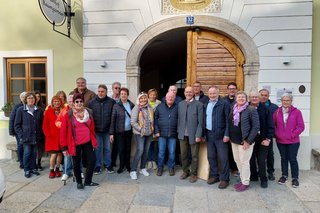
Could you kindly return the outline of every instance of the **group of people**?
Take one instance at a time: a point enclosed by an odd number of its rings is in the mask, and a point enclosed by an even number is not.
[[[200,82],[195,82],[192,87],[188,85],[184,90],[185,100],[177,95],[177,87],[172,85],[163,99],[159,102],[157,91],[153,89],[139,93],[135,104],[129,100],[129,90],[116,81],[112,85],[112,97],[107,96],[108,90],[105,84],[98,85],[97,95],[86,87],[86,79],[79,77],[76,81],[77,86],[67,97],[63,91],[59,91],[52,99],[50,105],[43,109],[36,102],[36,97],[34,93],[21,93],[21,105],[17,105],[10,118],[10,135],[16,136],[18,148],[20,167],[24,169],[26,178],[39,174],[37,169],[41,169],[41,152],[38,147],[40,143],[45,145],[45,151],[50,153],[50,169],[49,178],[60,177],[60,165],[63,159],[64,168],[63,181],[72,175],[72,168],[77,184],[77,188],[81,190],[86,186],[95,186],[99,184],[92,181],[93,174],[100,175],[104,168],[107,173],[113,173],[119,156],[119,165],[117,173],[121,173],[127,170],[134,181],[140,175],[149,176],[147,164],[157,170],[156,175],[162,176],[167,163],[168,172],[170,176],[174,176],[177,156],[182,168],[181,180],[188,178],[189,182],[193,183],[197,181],[200,143],[207,142],[207,156],[210,168],[207,183],[212,184],[219,182],[219,188],[223,189],[228,187],[231,175],[240,176],[240,181],[234,185],[236,191],[241,192],[248,189],[251,181],[261,181],[261,187],[268,188],[268,180],[274,180],[273,138],[275,138],[281,157],[282,176],[277,182],[284,185],[288,179],[288,163],[290,162],[292,181],[292,187],[299,187],[299,169],[297,159],[297,155],[300,143],[299,136],[304,130],[304,124],[301,112],[292,105],[293,95],[286,93],[282,95],[280,108],[269,100],[269,91],[266,89],[250,92],[249,97],[244,91],[237,91],[237,84],[232,82],[227,85],[227,97],[221,97],[219,88],[213,85],[209,88],[206,96],[202,90]],[[131,159],[131,146],[132,140],[136,148],[132,162]],[[81,171],[86,168],[85,176]]]

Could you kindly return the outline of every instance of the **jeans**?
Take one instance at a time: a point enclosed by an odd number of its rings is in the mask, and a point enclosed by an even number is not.
[[[148,156],[147,160],[150,161],[156,161],[158,149],[157,151],[157,141],[152,141],[150,144],[149,150],[148,152]]]
[[[131,170],[132,171],[136,171],[138,166],[139,161],[141,160],[140,165],[140,169],[144,169],[146,165],[147,161],[147,158],[149,147],[153,137],[153,135],[147,136],[141,136],[137,134],[134,134],[134,136],[136,144],[136,152],[132,163]]]
[[[97,144],[96,153],[96,160],[95,167],[100,167],[102,166],[101,162],[101,158],[103,160],[103,164],[108,167],[112,166],[111,165],[111,152],[109,134],[107,133],[96,133]]]
[[[255,179],[258,178],[258,174],[260,178],[260,181],[266,181],[268,180],[266,174],[266,163],[269,147],[270,146],[266,146],[259,144],[261,143],[256,143],[254,146],[254,148],[252,156],[250,160],[250,166],[251,178]],[[258,164],[258,173],[257,170],[257,162]]]
[[[96,159],[95,158],[95,153],[92,146],[91,141],[87,142],[87,143],[79,145],[76,146],[76,156],[74,156],[72,157],[73,163],[73,167],[74,173],[76,180],[77,184],[82,183],[81,172],[81,168],[82,152],[86,157],[86,163],[87,165],[85,179],[85,184],[90,184],[92,181],[93,172]]]
[[[23,154],[24,152],[23,145],[24,144],[20,143],[20,140],[16,134],[15,138],[16,138],[17,145],[17,149],[18,159],[21,167],[22,165],[23,167]]]
[[[117,143],[118,147],[119,155],[120,165],[119,169],[124,169],[125,166],[128,171],[130,171],[131,170],[130,165],[131,146],[132,135],[132,131],[130,130],[128,131],[123,132],[125,133],[117,133],[116,136]]]
[[[73,175],[72,174],[72,160],[70,155],[66,155],[68,156],[64,156],[64,164],[63,168],[64,174],[68,175],[69,176]]]
[[[24,171],[30,171],[36,169],[36,144],[29,144],[25,143],[24,145],[23,143],[23,151],[24,149],[23,155],[23,159]]]
[[[222,139],[216,139],[213,131],[211,131],[207,130],[207,134],[206,132],[208,142],[207,143],[207,157],[209,162],[210,168],[210,172],[209,177],[212,177],[220,179],[220,180],[229,181],[229,161],[228,157],[229,147],[228,143],[224,143]],[[219,178],[219,173],[218,160],[219,158],[221,169],[221,175]]]
[[[195,175],[197,176],[198,163],[199,149],[200,145],[199,143],[189,144],[189,138],[185,136],[184,140],[180,140],[181,157],[182,163],[182,168],[183,172],[193,175]],[[192,159],[190,164],[190,162],[188,158],[188,151],[191,147],[191,153]],[[190,171],[189,168],[189,166],[190,167]],[[191,168],[190,166],[191,165]]]
[[[299,168],[297,159],[297,155],[300,144],[300,142],[293,144],[285,144],[277,143],[278,148],[280,153],[281,159],[281,164],[282,176],[288,177],[288,162],[290,162],[291,173],[292,179],[298,179],[299,177]]]
[[[159,152],[158,155],[158,167],[162,169],[163,169],[164,165],[165,153],[167,146],[169,151],[168,161],[168,165],[169,169],[174,169],[175,164],[175,160],[176,142],[176,137],[160,137],[158,143]]]

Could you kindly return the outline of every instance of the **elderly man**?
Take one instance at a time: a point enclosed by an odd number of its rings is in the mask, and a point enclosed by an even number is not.
[[[172,92],[176,95],[175,99],[175,103],[177,104],[183,100],[180,96],[177,95],[178,90],[176,86],[175,85],[171,85],[170,87],[169,85],[168,92]],[[161,100],[163,102],[165,102],[165,98],[166,99],[164,96]]]
[[[268,147],[267,164],[268,179],[272,181],[275,180],[274,171],[275,171],[274,166],[274,161],[273,142],[273,138],[272,138]],[[272,116],[276,110],[277,110],[278,106],[270,101],[269,97],[270,95],[269,90],[265,89],[261,89],[259,92],[260,96],[260,102],[264,104],[269,110],[271,114]]]
[[[162,177],[163,172],[165,153],[167,146],[169,151],[168,165],[169,175],[172,176],[174,175],[175,157],[176,142],[177,134],[178,110],[178,106],[175,102],[175,94],[172,92],[168,92],[166,96],[166,102],[158,105],[155,112],[155,119],[154,123],[155,127],[155,136],[159,138],[158,145],[159,149],[158,158],[158,168],[157,175]]]
[[[74,95],[72,94],[78,93],[82,94],[84,97],[84,107],[87,107],[89,103],[96,95],[94,92],[87,88],[86,83],[86,79],[82,77],[80,77],[76,79],[76,86],[77,86],[74,90],[69,93],[69,95]]]
[[[120,99],[120,95],[121,83],[119,82],[113,82],[112,85],[112,99],[116,101],[118,103]]]
[[[230,111],[230,107],[228,101],[222,100],[219,96],[219,88],[215,86],[211,86],[208,91],[209,99],[205,106],[206,110],[205,113],[205,123],[207,146],[207,155],[210,167],[209,179],[207,181],[208,184],[213,184],[220,181],[219,188],[224,190],[229,184],[229,174],[228,149],[229,133],[228,122],[228,118]],[[221,168],[221,175],[219,176],[218,158],[219,159]]]
[[[204,104],[204,105],[208,103],[209,99],[208,96],[204,95],[203,91],[200,89],[202,89],[201,84],[199,81],[195,81],[197,82],[194,82],[193,86],[194,96],[195,100],[197,100]]]
[[[203,104],[193,98],[194,95],[192,87],[189,86],[185,88],[184,94],[186,99],[180,102],[178,106],[178,137],[180,142],[182,165],[183,172],[179,179],[185,179],[190,175],[189,182],[192,183],[197,181],[198,158],[199,154],[199,142],[201,142],[201,138],[203,133]],[[191,164],[191,168],[187,155],[189,147],[191,148],[191,153],[192,157]]]

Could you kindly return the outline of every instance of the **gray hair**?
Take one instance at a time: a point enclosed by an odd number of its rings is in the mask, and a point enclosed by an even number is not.
[[[285,93],[281,96],[281,100],[283,100],[284,97],[288,97],[292,102],[293,98],[293,95],[289,93]]]
[[[259,89],[259,93],[263,92],[267,92],[269,96],[270,92],[268,89],[264,88],[260,90]]]
[[[25,95],[28,93],[24,91],[25,92],[20,93],[19,97],[21,101],[22,100],[23,100]]]

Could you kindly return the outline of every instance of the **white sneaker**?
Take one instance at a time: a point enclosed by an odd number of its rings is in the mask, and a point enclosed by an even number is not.
[[[81,173],[81,178],[84,179],[85,178],[84,173]]]
[[[145,176],[149,176],[150,175],[145,168],[141,170],[140,169],[140,174],[143,174]]]
[[[136,180],[137,179],[137,175],[136,171],[132,171],[131,173],[130,171],[130,176],[132,180]]]
[[[61,181],[65,181],[70,177],[66,174],[63,174],[62,179],[61,177]]]

